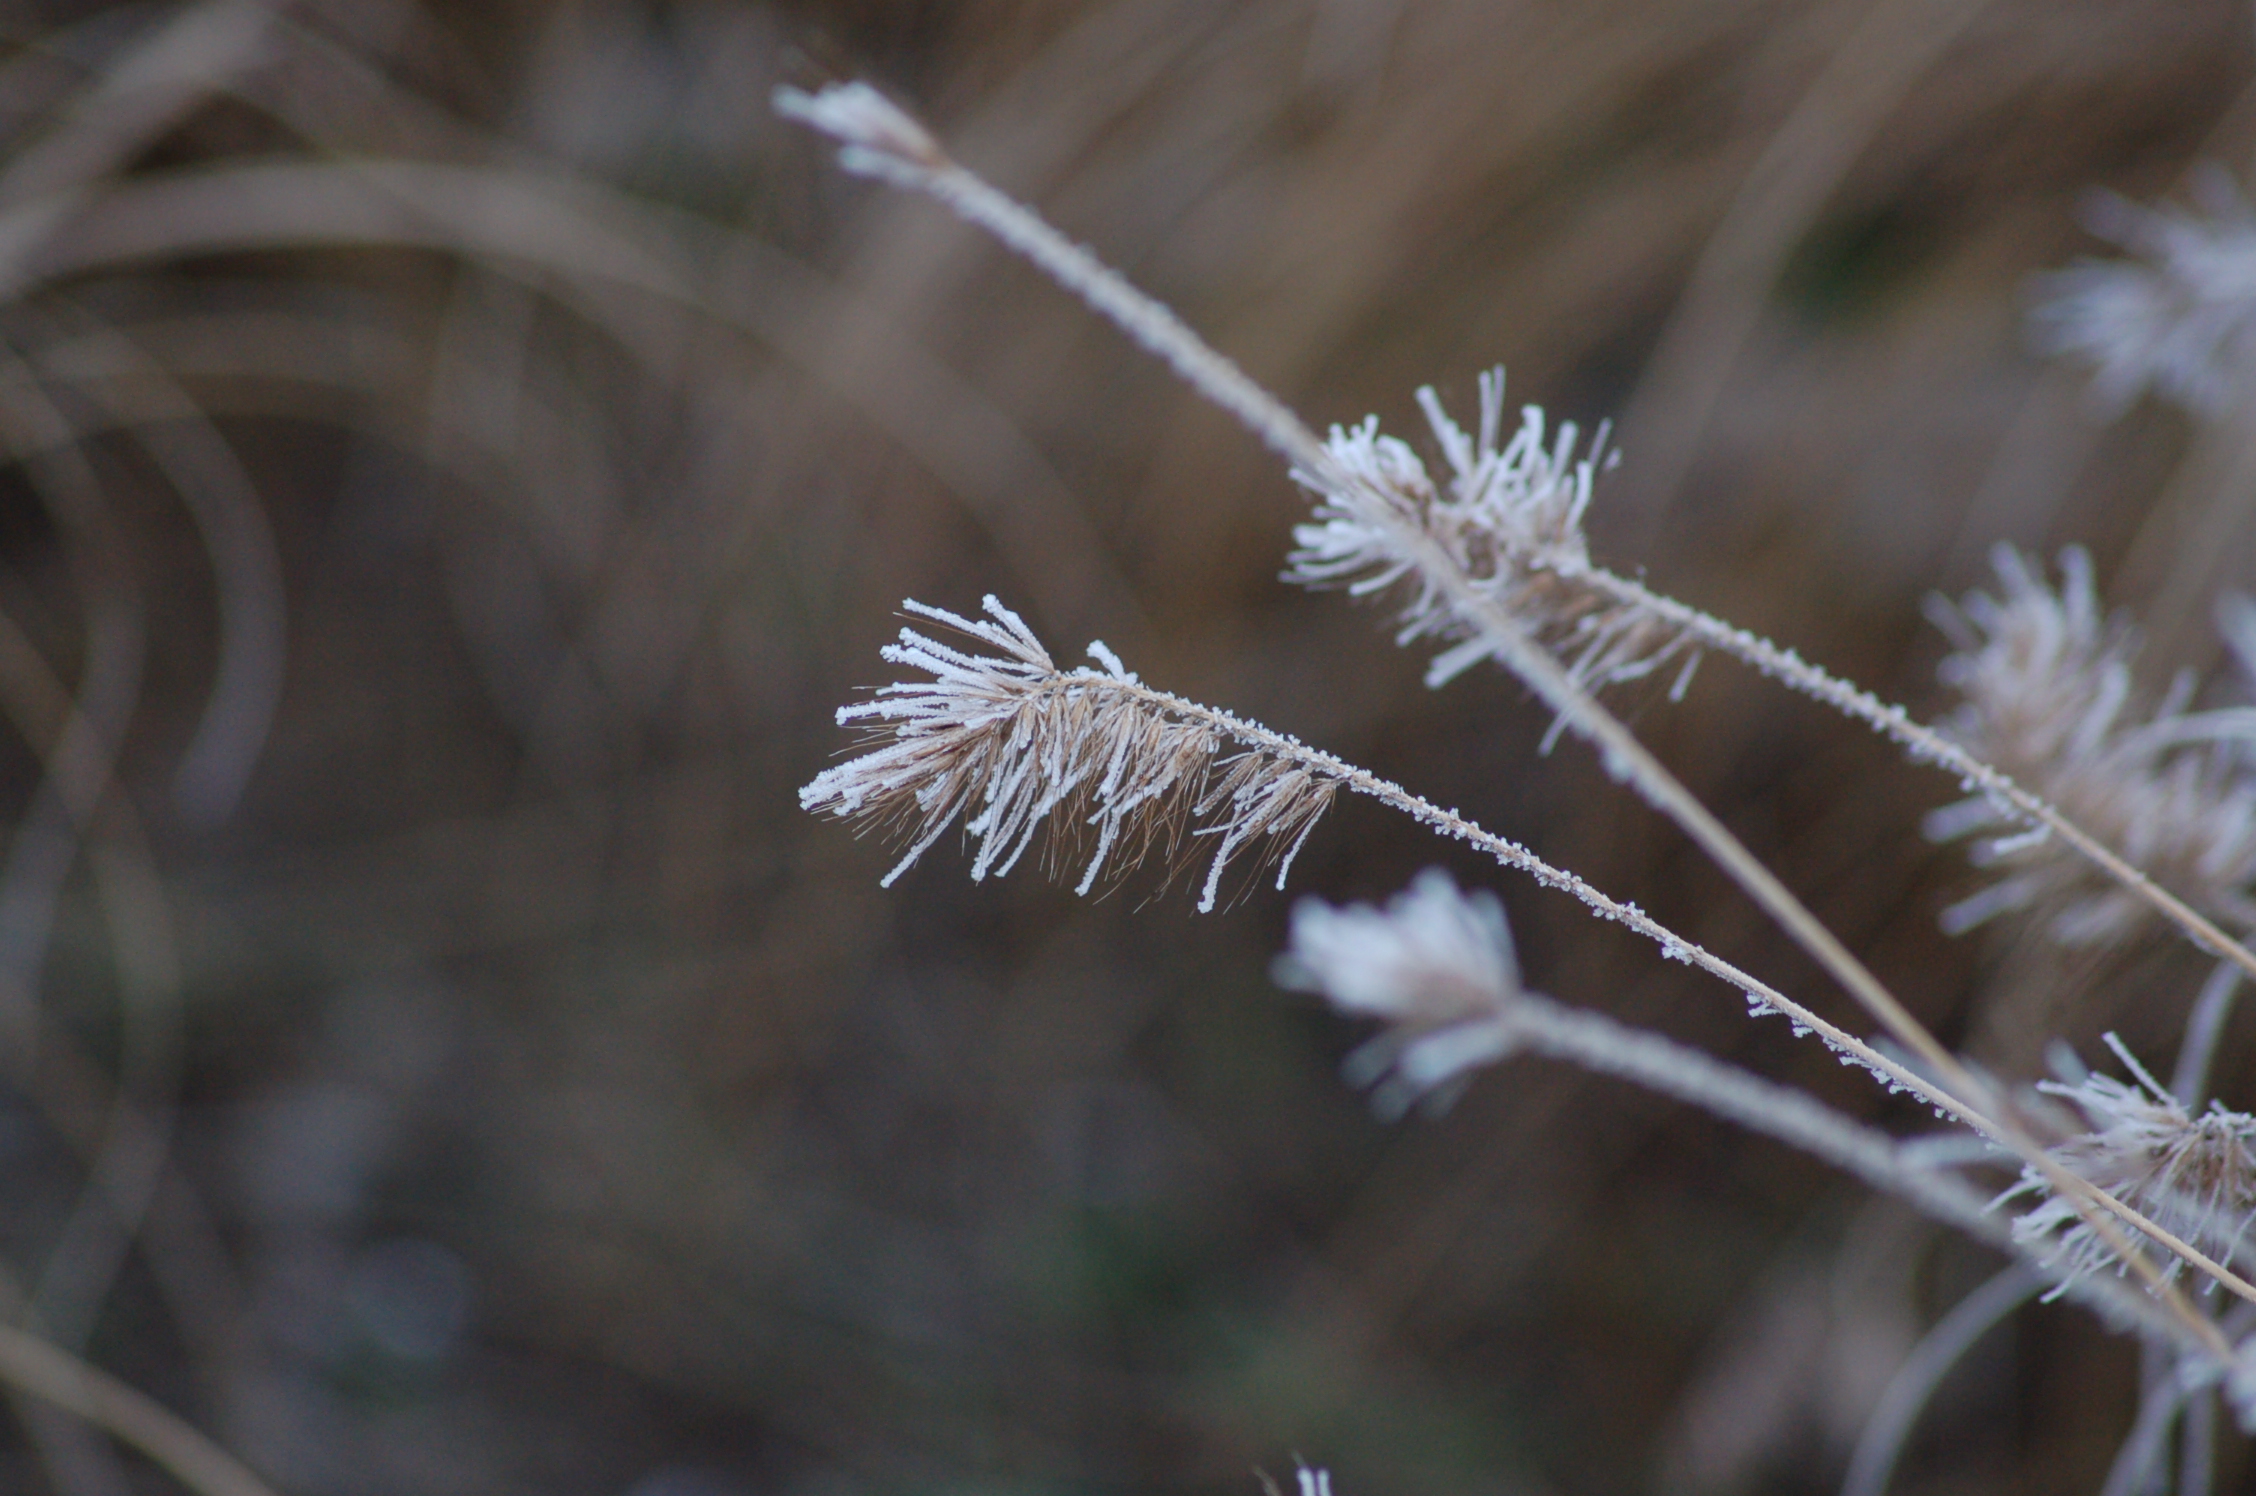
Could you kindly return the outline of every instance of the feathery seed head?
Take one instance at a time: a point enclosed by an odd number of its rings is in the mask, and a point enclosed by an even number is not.
[[[1430,1093],[1446,1100],[1472,1069],[1505,1056],[1513,1047],[1512,1016],[1522,991],[1513,945],[1501,905],[1488,891],[1461,892],[1446,872],[1430,867],[1382,909],[1365,904],[1336,907],[1311,897],[1294,908],[1288,950],[1275,963],[1272,974],[1283,987],[1320,993],[1340,1012],[1386,1020],[1390,1028],[1349,1056],[1345,1070],[1352,1083],[1373,1086],[1373,1106],[1390,1120]]]
[[[2215,417],[2247,393],[2256,358],[2256,211],[2222,169],[2211,169],[2196,178],[2196,208],[2142,207],[2111,195],[2095,197],[2086,218],[2094,232],[2130,251],[2135,258],[2111,261],[2089,260],[2042,278],[2032,320],[2035,339],[2043,351],[2074,356],[2096,366],[2093,393],[2106,411],[2119,413],[2149,388],[2202,416]]]
[[[2242,1250],[2256,1212],[2256,1116],[2228,1111],[2215,1102],[2201,1115],[2192,1115],[2143,1068],[2113,1033],[2105,1040],[2134,1077],[2135,1084],[2092,1073],[2071,1084],[2041,1082],[2038,1089],[2071,1102],[2090,1130],[2048,1151],[2056,1162],[2136,1209],[2158,1225],[2229,1265]],[[2020,1182],[1999,1200],[2034,1194],[2043,1198],[2013,1223],[2016,1240],[2044,1249],[2074,1277],[2122,1265],[2069,1201],[2053,1193],[2037,1169],[2025,1168]],[[2174,1276],[2184,1265],[2173,1253],[2157,1252]],[[2145,1243],[2132,1228],[2118,1221],[2119,1229]]]
[[[2132,712],[2134,636],[2101,617],[2088,556],[2074,547],[2063,553],[2058,591],[2048,583],[2041,566],[2006,546],[1994,553],[2000,595],[1976,592],[1956,606],[1937,600],[1929,612],[1958,647],[1938,672],[1961,696],[1961,706],[1940,725],[1968,749],[2027,785],[2169,889],[2216,916],[2244,925],[2256,922],[2247,887],[2256,877],[2256,782],[2246,750],[2256,735],[2256,714],[2245,710],[2187,712],[2193,683],[2184,679],[2142,720]],[[1945,928],[1959,933],[2010,909],[2038,909],[2063,942],[2087,944],[2125,938],[2148,919],[2150,906],[2057,840],[2029,832],[2017,814],[1978,796],[1930,816],[1927,832],[1938,841],[1980,832],[1973,860],[1999,872],[1989,886],[1945,912]]]
[[[1313,522],[1297,526],[1286,579],[1310,586],[1344,585],[1354,595],[1371,595],[1402,581],[1413,591],[1402,612],[1399,643],[1427,637],[1456,642],[1429,667],[1428,685],[1441,685],[1491,652],[1483,632],[1433,573],[1428,556],[1437,547],[1443,563],[1564,654],[1577,684],[1594,687],[1644,676],[1685,648],[1681,636],[1641,611],[1606,600],[1579,581],[1590,566],[1582,524],[1596,474],[1613,463],[1604,426],[1579,458],[1577,426],[1563,422],[1547,440],[1543,410],[1525,406],[1518,429],[1499,447],[1504,421],[1504,373],[1500,368],[1481,375],[1478,435],[1469,435],[1446,414],[1430,386],[1417,394],[1450,472],[1438,485],[1410,445],[1379,433],[1376,416],[1353,428],[1334,428],[1326,448],[1337,475],[1295,469],[1294,478],[1319,498]]]
[[[1102,668],[1061,671],[1023,620],[990,595],[983,603],[991,622],[971,620],[909,600],[903,607],[997,651],[981,655],[950,647],[908,628],[879,653],[891,663],[926,672],[933,680],[880,687],[871,701],[840,709],[838,721],[870,723],[871,750],[822,773],[799,792],[803,808],[903,833],[909,849],[883,881],[888,886],[956,823],[976,846],[972,878],[1008,872],[1044,831],[1054,860],[1092,835],[1095,843],[1075,891],[1086,894],[1106,872],[1132,868],[1155,844],[1175,848],[1184,830],[1215,841],[1200,908],[1212,908],[1226,864],[1254,843],[1281,857],[1279,887],[1294,855],[1333,798],[1341,777],[1327,768],[1250,744],[1232,755],[1222,751],[1246,724],[1147,688],[1101,641],[1088,650]]]
[[[2030,764],[2105,741],[2129,696],[2131,640],[2125,628],[2110,625],[2100,615],[2089,554],[2074,546],[2061,553],[2062,584],[2057,592],[2048,584],[2041,566],[2010,547],[1999,546],[1992,555],[2003,595],[1974,592],[1956,607],[1939,598],[1930,605],[1931,615],[1959,648],[1938,667],[1941,680],[1959,690],[1966,703],[1951,725]]]

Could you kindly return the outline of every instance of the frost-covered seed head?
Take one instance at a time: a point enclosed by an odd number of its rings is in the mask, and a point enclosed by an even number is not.
[[[1937,601],[1930,613],[1958,647],[1938,671],[1962,703],[1940,726],[1973,753],[2019,780],[2170,890],[2213,916],[2247,927],[2256,921],[2248,887],[2256,877],[2256,780],[2247,751],[2256,737],[2256,714],[2246,710],[2186,711],[2193,684],[2185,680],[2144,716],[2133,710],[2132,634],[2100,612],[2089,558],[2078,548],[2063,553],[2057,591],[2037,563],[2004,546],[1993,556],[2000,584],[1997,595],[1977,591],[1957,606]],[[1986,888],[1945,912],[1945,928],[1961,932],[2009,910],[2030,909],[2066,944],[2093,944],[2126,938],[2150,918],[2150,906],[2056,839],[2031,834],[2018,816],[1979,796],[1936,813],[1927,829],[1938,840],[1978,833],[1973,861],[1995,872]],[[2256,621],[2227,608],[2227,637],[2244,656],[2256,655]]]
[[[2224,171],[2212,169],[2196,179],[2197,207],[2142,207],[2111,195],[2095,198],[2087,216],[2094,232],[2132,252],[2130,260],[2089,260],[2042,278],[2031,322],[2041,349],[2095,365],[2094,394],[2106,412],[2119,413],[2149,388],[2203,416],[2216,417],[2248,396],[2256,362],[2256,212]]]
[[[2134,1077],[2134,1084],[2092,1073],[2071,1084],[2042,1082],[2039,1090],[2070,1102],[2090,1130],[2050,1150],[2052,1158],[2078,1176],[2121,1199],[2161,1227],[2229,1265],[2244,1252],[2252,1219],[2256,1219],[2256,1118],[2213,1103],[2207,1112],[2194,1116],[2151,1077],[2112,1033],[2105,1039]],[[2025,1168],[2021,1182],[2000,1199],[2035,1194],[2041,1201],[2014,1220],[2016,1239],[2045,1249],[2075,1276],[2122,1266],[2070,1202],[2053,1193],[2037,1171]],[[2175,1276],[2183,1262],[2165,1251],[2168,1273]],[[2129,1226],[2118,1224],[2126,1234],[2143,1241]]]
[[[1503,443],[1505,376],[1500,368],[1481,375],[1479,429],[1470,435],[1450,420],[1430,387],[1417,394],[1450,472],[1438,485],[1410,445],[1379,433],[1376,416],[1353,428],[1334,428],[1326,447],[1333,464],[1349,481],[1297,470],[1294,477],[1319,497],[1313,521],[1297,527],[1286,579],[1313,586],[1344,586],[1354,595],[1369,595],[1401,583],[1411,592],[1401,614],[1400,643],[1428,637],[1454,643],[1429,668],[1428,684],[1440,685],[1489,654],[1492,644],[1420,558],[1420,545],[1439,546],[1450,568],[1562,654],[1578,684],[1595,687],[1644,676],[1685,650],[1681,636],[1641,611],[1606,599],[1579,580],[1591,569],[1582,524],[1596,474],[1612,463],[1603,426],[1581,457],[1576,425],[1564,422],[1548,438],[1543,411],[1525,406],[1518,426]]]
[[[1390,1027],[1350,1056],[1345,1067],[1352,1083],[1372,1085],[1374,1106],[1384,1117],[1397,1117],[1424,1096],[1446,1101],[1471,1070],[1502,1057],[1513,1048],[1512,1016],[1522,991],[1513,945],[1501,905],[1488,891],[1461,892],[1447,873],[1437,868],[1424,871],[1383,909],[1364,904],[1336,907],[1314,898],[1303,899],[1294,908],[1288,949],[1274,964],[1279,985],[1322,994],[1341,1013],[1384,1020]]]
[[[983,605],[991,621],[974,621],[909,600],[904,608],[993,649],[993,654],[966,653],[906,628],[881,654],[887,661],[931,674],[932,681],[881,686],[871,701],[839,710],[840,723],[870,722],[872,749],[825,772],[800,790],[802,808],[902,833],[909,849],[883,881],[889,885],[953,825],[976,845],[971,876],[1004,875],[1045,832],[1053,861],[1070,852],[1088,857],[1076,891],[1086,893],[1107,873],[1125,871],[1154,848],[1176,849],[1184,835],[1212,838],[1213,854],[1200,908],[1213,907],[1225,866],[1246,848],[1259,845],[1282,860],[1278,880],[1337,792],[1339,776],[1256,749],[1232,752],[1217,719],[1145,687],[1101,641],[1089,647],[1102,669],[1060,670],[1019,616],[989,595]]]

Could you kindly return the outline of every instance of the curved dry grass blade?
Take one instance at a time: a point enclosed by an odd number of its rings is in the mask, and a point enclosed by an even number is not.
[[[197,404],[125,335],[95,325],[75,328],[67,364],[40,356],[42,370],[71,381],[135,439],[157,464],[193,518],[209,559],[219,606],[219,656],[204,712],[174,774],[174,800],[191,826],[210,827],[225,819],[241,795],[270,728],[283,685],[286,621],[280,558],[255,484],[234,450]]]
[[[0,373],[12,373],[6,403],[0,403],[0,442],[19,455],[64,537],[72,573],[85,602],[87,639],[77,701],[53,741],[34,742],[49,770],[13,838],[0,877],[0,1035],[5,1035],[6,1063],[27,1075],[36,1054],[38,1025],[37,987],[63,881],[110,782],[116,748],[139,691],[145,641],[139,604],[121,569],[119,544],[99,479],[75,447],[77,428],[30,378],[13,351],[0,351]]]
[[[0,231],[0,273],[38,251],[42,238],[65,227],[92,196],[91,184],[144,146],[264,57],[271,7],[267,0],[206,0],[157,27],[149,39],[130,49],[65,109],[63,120],[45,137],[14,155],[0,175],[0,213],[8,222]]]
[[[2100,1490],[2100,1496],[2136,1496],[2156,1488],[2155,1480],[2168,1450],[2168,1434],[2192,1393],[2176,1376],[2160,1377],[2144,1390],[2135,1419]]]
[[[205,0],[150,28],[150,34],[127,49],[64,108],[62,119],[46,136],[15,153],[0,176],[0,206],[12,206],[38,196],[62,193],[84,186],[121,164],[203,102],[226,89],[232,79],[270,56],[269,29],[274,5],[268,0]]]
[[[137,1390],[15,1326],[0,1323],[0,1378],[19,1391],[38,1397],[82,1419],[143,1454],[199,1496],[278,1496],[273,1488],[190,1425]]]
[[[86,847],[118,973],[118,1008],[122,1041],[117,1088],[87,1184],[50,1251],[32,1295],[31,1307],[46,1334],[73,1349],[83,1344],[149,1210],[170,1161],[177,1094],[182,1074],[182,974],[170,908],[137,819],[120,803]],[[0,690],[13,695],[16,683],[5,682]]]
[[[12,621],[0,615],[0,707],[45,764],[41,793],[19,834],[0,893],[0,913],[18,938],[16,979],[31,998],[61,878],[82,848],[88,858],[111,936],[119,989],[122,1074],[100,1141],[89,1165],[89,1181],[51,1250],[32,1304],[51,1335],[73,1346],[88,1332],[165,1169],[170,1147],[172,1098],[179,1079],[181,975],[166,902],[131,807],[109,799],[109,755],[92,744],[116,741],[117,729],[89,731],[91,684],[76,702]],[[138,675],[138,654],[105,668],[98,648],[88,668],[89,684],[109,675]],[[31,412],[50,437],[61,414],[51,406]],[[10,411],[24,416],[27,387],[17,389]],[[12,1058],[28,1072],[33,1062],[29,1050]]]
[[[992,535],[1045,616],[1063,620],[1101,616],[1143,629],[1142,607],[1103,558],[1108,553],[1070,486],[999,409],[885,318],[844,297],[816,272],[757,240],[575,180],[535,172],[390,161],[353,165],[260,164],[137,178],[111,188],[35,254],[13,265],[0,254],[0,295],[20,298],[51,280],[165,260],[252,249],[301,249],[376,244],[477,257],[565,298],[577,313],[668,370],[678,365],[679,338],[656,347],[615,295],[621,287],[742,329],[810,370],[936,476]],[[25,234],[42,234],[45,201],[0,214],[0,246]],[[855,340],[887,350],[883,360],[841,368],[832,348],[844,327]]]
[[[2171,1091],[2186,1109],[2197,1110],[2208,1089],[2210,1067],[2241,981],[2241,971],[2230,961],[2219,961],[2200,990],[2187,1019],[2179,1054],[2173,1069]]]
[[[1890,1379],[1868,1418],[1852,1454],[1839,1496],[1883,1496],[1901,1453],[1921,1414],[1948,1373],[1983,1335],[2035,1295],[2044,1281],[2024,1264],[2017,1263],[1994,1276],[1957,1303],[1928,1330]]]

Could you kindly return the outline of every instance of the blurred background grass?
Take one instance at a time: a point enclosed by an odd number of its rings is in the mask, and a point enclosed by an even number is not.
[[[404,0],[49,6],[1,11],[0,695],[7,852],[0,869],[0,1259],[31,1323],[180,1408],[293,1493],[1248,1492],[1299,1457],[1330,1466],[1341,1494],[1830,1490],[1864,1411],[1914,1335],[1990,1264],[1797,1156],[1610,1084],[1524,1062],[1486,1078],[1444,1119],[1378,1127],[1333,1075],[1356,1034],[1265,980],[1290,901],[1261,886],[1213,917],[1147,876],[1090,901],[1021,874],[975,887],[946,846],[885,892],[886,851],[800,814],[794,794],[846,741],[829,714],[873,684],[903,596],[967,611],[995,591],[1067,656],[1100,636],[1154,682],[1298,733],[1518,838],[1783,986],[1848,1009],[1656,819],[1622,797],[1501,677],[1427,693],[1373,611],[1276,582],[1299,500],[1265,452],[1034,275],[933,210],[844,177],[765,106],[775,84],[867,75],[925,113],[962,157],[1129,271],[1309,417],[1415,431],[1419,383],[1465,411],[1488,364],[1561,419],[1623,421],[1591,523],[1599,556],[1929,712],[1940,709],[1922,597],[1980,583],[1990,543],[2091,546],[2110,597],[2149,619],[2151,680],[2216,661],[2210,599],[2251,578],[2256,426],[2143,406],[2102,427],[2075,372],[2037,363],[2021,333],[2030,275],[2101,248],[2076,226],[2083,193],[2170,194],[2197,160],[2250,168],[2252,19],[2240,4],[1897,0],[1133,0],[415,6]],[[2082,962],[1934,930],[1968,875],[1916,829],[1953,788],[1816,709],[1712,662],[1684,705],[1623,700],[1660,751],[1944,1035],[2017,1077],[2108,1026],[2166,1056],[2200,969],[2169,947]],[[1298,863],[1294,890],[1372,899],[1436,860],[1506,899],[1533,986],[1685,1037],[1878,1117],[1871,1087],[1638,943],[1363,806],[1342,805]],[[2030,1310],[1947,1388],[1900,1490],[2094,1489],[2131,1415],[2136,1354],[2070,1310]],[[105,1496],[157,1478],[30,1408],[0,1453],[0,1486]],[[2222,1090],[2247,1106],[2250,1035],[2235,1029]]]

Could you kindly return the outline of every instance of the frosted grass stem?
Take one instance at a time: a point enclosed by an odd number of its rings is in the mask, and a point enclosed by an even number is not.
[[[2045,1277],[2114,1318],[2127,1314],[2150,1328],[2160,1327],[2180,1348],[2207,1355],[2212,1346],[2152,1299],[2105,1275],[2062,1275],[2055,1266],[2030,1262],[1999,1218],[1975,1191],[1915,1160],[1916,1154],[1883,1132],[1852,1122],[1801,1092],[1721,1062],[1702,1051],[1597,1014],[1526,993],[1513,1004],[1509,1026],[1519,1048],[1623,1079],[1792,1145],[1909,1202],[1935,1218],[2025,1259],[1992,1283],[2011,1280],[2017,1301]],[[1986,1302],[1975,1312],[1991,1312]]]
[[[1610,597],[1671,624],[1699,643],[1736,658],[1785,685],[1831,707],[1905,747],[1913,758],[1957,774],[1966,788],[1997,798],[2054,834],[2155,909],[2202,948],[2256,977],[2256,953],[2151,879],[2035,793],[1904,711],[1771,641],[1602,568],[1591,567],[1575,578]]]

